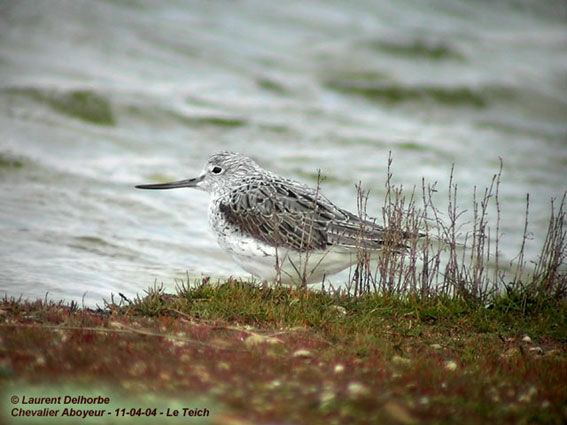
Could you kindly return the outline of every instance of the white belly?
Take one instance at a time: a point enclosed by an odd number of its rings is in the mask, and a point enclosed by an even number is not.
[[[220,221],[218,216],[209,214],[210,220],[209,224],[216,236],[220,246],[231,255],[236,262],[245,270],[261,280],[299,285],[320,282],[325,278],[348,267],[357,261],[356,252],[341,248],[300,253],[282,248],[276,248],[255,239],[242,233],[232,225]]]
[[[325,277],[336,273],[356,263],[356,254],[341,250],[314,251],[305,253],[301,253],[281,248],[277,249],[250,239],[241,239],[240,241],[225,248],[242,268],[260,279],[270,282],[278,282],[297,285],[314,283],[322,281]]]

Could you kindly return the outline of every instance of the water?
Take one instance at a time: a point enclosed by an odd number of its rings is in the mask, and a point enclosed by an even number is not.
[[[198,2],[172,1],[4,1],[0,6],[0,292],[14,296],[77,300],[93,305],[120,291],[130,297],[158,281],[172,288],[177,279],[205,275],[246,276],[217,246],[206,225],[207,195],[196,191],[145,192],[132,189],[135,184],[195,177],[209,154],[225,148],[249,154],[267,168],[314,185],[318,168],[325,177],[322,190],[340,206],[356,210],[355,182],[371,189],[369,213],[380,218],[388,151],[392,151],[394,182],[409,189],[425,180],[439,183],[438,201],[442,206],[452,163],[463,209],[469,208],[473,186],[484,188],[497,170],[499,156],[505,161],[500,192],[503,214],[501,247],[504,258],[513,259],[521,240],[525,195],[531,192],[529,256],[538,253],[549,213],[549,199],[567,190],[567,9],[563,1],[438,1],[427,4],[419,1],[293,2],[230,1]]]

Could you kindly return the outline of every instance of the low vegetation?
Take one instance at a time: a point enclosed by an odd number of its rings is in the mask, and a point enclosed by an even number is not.
[[[565,389],[567,378],[567,307],[564,303],[549,304],[532,311],[520,312],[515,300],[503,298],[485,309],[458,299],[423,299],[373,294],[322,293],[301,289],[260,287],[244,282],[231,281],[218,284],[181,285],[177,294],[167,295],[157,287],[132,302],[108,305],[105,310],[95,311],[41,301],[32,302],[4,299],[0,306],[2,317],[1,380],[5,386],[51,382],[55,386],[73,382],[87,389],[102,383],[127,394],[163,393],[166,404],[174,400],[192,401],[201,396],[201,404],[211,409],[210,423],[258,424],[278,422],[304,424],[328,423],[345,424],[399,423],[404,424],[451,423],[525,423],[560,424],[567,419]]]

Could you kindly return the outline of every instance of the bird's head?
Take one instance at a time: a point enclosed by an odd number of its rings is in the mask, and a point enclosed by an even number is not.
[[[198,177],[166,183],[137,185],[136,188],[145,189],[156,189],[193,188],[205,191],[209,193],[216,193],[239,182],[243,178],[255,171],[262,170],[257,163],[248,157],[238,153],[232,152],[224,151],[211,155]]]

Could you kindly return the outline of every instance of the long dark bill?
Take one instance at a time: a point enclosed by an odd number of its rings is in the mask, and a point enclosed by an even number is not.
[[[135,188],[144,189],[171,189],[189,187],[195,187],[203,180],[203,176],[195,178],[165,183],[156,184],[152,184],[136,185]]]

